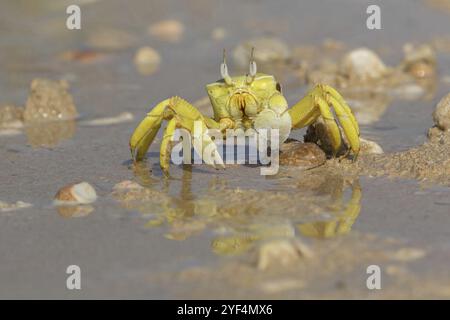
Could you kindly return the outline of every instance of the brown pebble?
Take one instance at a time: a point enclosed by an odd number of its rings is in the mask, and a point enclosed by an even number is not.
[[[280,157],[280,164],[284,165],[300,167],[306,169],[313,168],[323,164],[326,160],[326,156],[324,152],[317,145],[313,143],[303,143],[295,140],[284,143],[281,148]]]
[[[450,128],[450,93],[443,97],[437,105],[435,110],[433,113],[433,119],[436,125],[442,130],[449,130]]]

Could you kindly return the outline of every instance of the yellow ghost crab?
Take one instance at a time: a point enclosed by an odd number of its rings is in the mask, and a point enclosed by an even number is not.
[[[221,80],[205,85],[214,113],[213,118],[202,115],[198,109],[180,97],[174,96],[159,103],[150,111],[137,127],[130,138],[130,149],[134,161],[141,161],[144,157],[162,124],[163,120],[167,121],[160,148],[160,165],[163,172],[167,175],[169,170],[171,145],[176,129],[183,128],[192,134],[196,123],[200,123],[200,133],[193,137],[202,139],[201,150],[194,148],[199,154],[204,156],[203,160],[208,164],[220,164],[223,168],[223,161],[211,137],[208,133],[208,129],[220,130],[225,139],[227,129],[278,129],[280,143],[286,141],[292,129],[300,129],[311,125],[322,119],[335,156],[342,145],[341,128],[347,140],[349,147],[348,151],[353,151],[355,159],[360,149],[359,132],[359,126],[349,106],[338,92],[330,86],[325,84],[318,84],[303,98],[289,109],[287,101],[282,93],[280,85],[272,75],[258,73],[252,50],[249,66],[249,71],[248,75],[232,77],[229,75],[224,53],[223,61],[220,66]],[[207,147],[214,145],[208,156],[203,153]]]

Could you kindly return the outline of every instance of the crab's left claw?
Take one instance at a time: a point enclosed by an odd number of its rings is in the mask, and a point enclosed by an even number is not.
[[[318,85],[313,89],[301,100],[288,111],[291,117],[293,128],[300,128],[308,126],[316,122],[320,116],[323,118],[335,155],[342,145],[341,132],[331,109],[332,106],[342,129],[348,141],[350,149],[352,150],[356,159],[360,149],[359,126],[350,108],[340,94],[333,88],[327,85]]]

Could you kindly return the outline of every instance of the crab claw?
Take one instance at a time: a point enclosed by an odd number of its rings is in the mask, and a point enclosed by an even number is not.
[[[291,124],[291,118],[288,112],[284,112],[279,114],[275,111],[271,109],[265,109],[258,114],[254,122],[254,127],[259,133],[261,129],[271,130],[272,129],[278,129],[279,145],[280,147],[282,143],[286,141],[290,134],[292,125]],[[262,136],[264,139],[264,134]]]

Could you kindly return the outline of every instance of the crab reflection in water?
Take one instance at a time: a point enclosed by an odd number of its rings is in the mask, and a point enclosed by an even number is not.
[[[294,178],[287,179],[280,179],[276,182],[279,186],[280,191],[233,188],[227,186],[227,179],[213,174],[205,190],[200,192],[192,192],[193,180],[192,167],[184,166],[181,180],[171,179],[164,179],[162,188],[157,180],[151,177],[150,170],[143,164],[133,164],[133,169],[136,179],[145,186],[136,184],[134,188],[118,189],[113,192],[113,196],[126,209],[139,211],[146,220],[145,228],[160,227],[167,228],[166,238],[176,240],[184,240],[207,229],[212,230],[216,235],[211,244],[212,250],[217,254],[226,255],[243,253],[252,247],[256,242],[269,239],[302,236],[317,238],[329,238],[346,234],[350,231],[360,212],[361,207],[362,191],[358,179],[349,179],[335,172],[332,173],[318,170],[316,174],[308,174],[310,181],[306,184]],[[171,195],[171,183],[177,188],[177,195]]]

